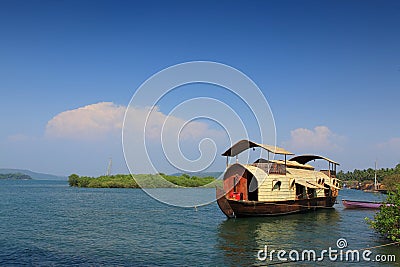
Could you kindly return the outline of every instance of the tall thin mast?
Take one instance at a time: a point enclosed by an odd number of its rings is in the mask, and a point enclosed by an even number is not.
[[[110,158],[109,163],[107,169],[106,176],[110,176],[111,174],[112,162],[112,158]]]
[[[375,161],[375,169],[374,184],[374,189],[377,190],[377,161]]]

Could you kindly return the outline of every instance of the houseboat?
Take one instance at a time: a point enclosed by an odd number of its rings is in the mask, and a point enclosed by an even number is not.
[[[227,156],[227,167],[223,179],[223,188],[217,186],[217,202],[221,210],[228,218],[258,216],[265,216],[282,215],[313,210],[320,208],[332,208],[335,203],[340,189],[339,181],[336,177],[336,169],[339,163],[325,157],[314,155],[306,155],[296,156],[292,153],[282,148],[253,142],[248,140],[240,140],[221,155]],[[242,164],[238,162],[238,155],[249,148],[259,148],[267,151],[267,159],[261,158],[250,164]],[[315,160],[324,160],[327,164],[328,169],[318,170],[306,163]],[[229,165],[229,157],[236,157],[236,163]],[[282,157],[285,159],[270,159],[271,154]],[[293,158],[287,159],[288,155]]]

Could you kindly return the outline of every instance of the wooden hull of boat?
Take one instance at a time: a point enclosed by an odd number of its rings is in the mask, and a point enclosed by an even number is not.
[[[383,203],[375,202],[362,201],[358,201],[344,200],[343,198],[342,203],[345,208],[362,209],[379,209],[382,204]]]
[[[217,199],[217,203],[222,211],[228,218],[244,217],[273,216],[284,215],[315,210],[321,208],[332,208],[336,201],[336,197],[323,197],[308,199],[293,200],[283,201],[267,202],[259,201],[248,201],[229,199],[224,195]]]

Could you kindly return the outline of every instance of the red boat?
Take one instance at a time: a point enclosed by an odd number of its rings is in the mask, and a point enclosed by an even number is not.
[[[342,201],[343,205],[345,208],[354,209],[379,209],[383,204],[380,202],[363,201],[359,201],[347,200],[343,199]]]

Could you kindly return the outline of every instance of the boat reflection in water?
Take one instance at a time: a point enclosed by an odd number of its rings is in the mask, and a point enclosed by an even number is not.
[[[275,250],[284,250],[288,252],[291,250],[296,250],[301,251],[307,249],[312,249],[320,251],[329,247],[336,248],[336,242],[341,234],[338,224],[341,219],[339,212],[333,209],[326,209],[304,214],[295,214],[282,217],[268,217],[246,218],[231,220],[226,220],[221,223],[219,227],[218,234],[217,250],[224,254],[219,257],[224,258],[223,262],[228,266],[238,266],[265,265],[272,262],[268,259],[264,261],[257,260],[257,252],[262,249],[267,245],[268,251]],[[277,261],[276,254],[273,261]]]

